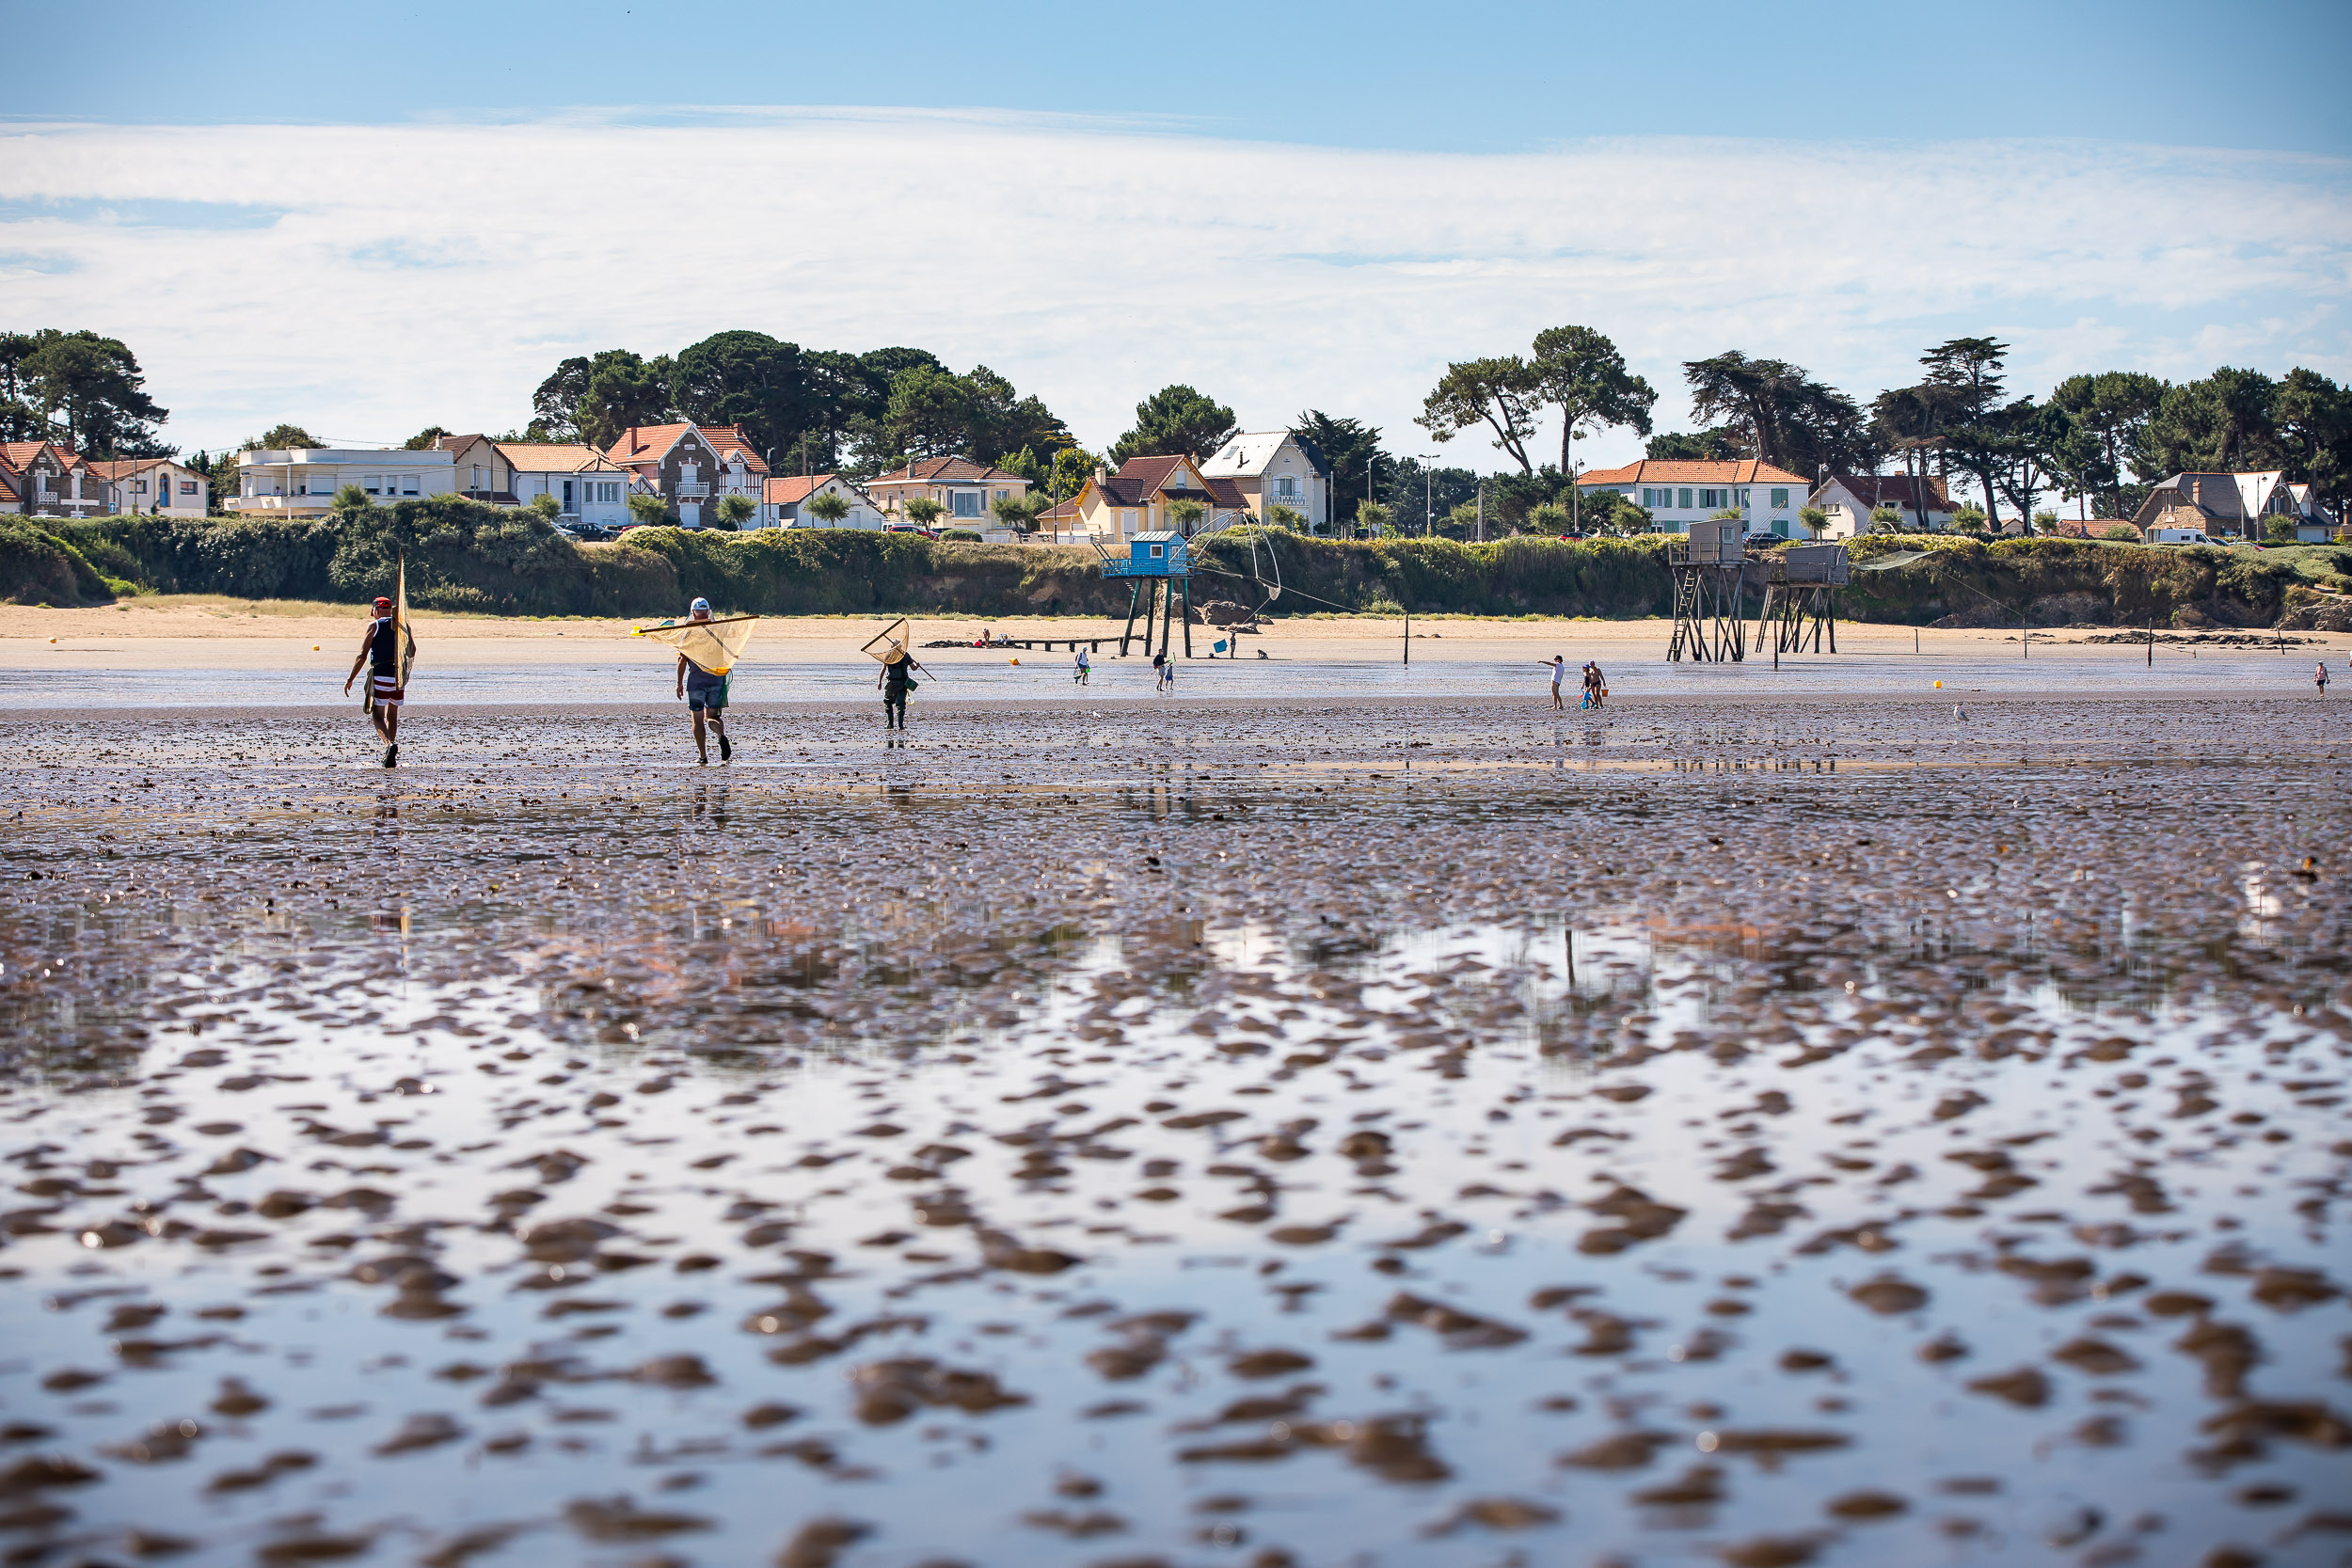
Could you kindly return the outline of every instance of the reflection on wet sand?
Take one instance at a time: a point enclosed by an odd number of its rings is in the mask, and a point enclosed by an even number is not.
[[[1960,752],[1941,708],[1818,704],[1700,726],[1630,709],[1561,721],[1431,705],[1155,715],[1129,735],[1088,712],[934,708],[890,752],[866,716],[785,715],[746,725],[734,770],[665,772],[674,723],[516,720],[418,734],[413,771],[346,768],[348,716],[256,718],[210,737],[6,720],[10,832],[0,860],[0,1122],[14,1191],[0,1216],[0,1543],[19,1562],[1203,1563],[2334,1561],[2351,1547],[2343,1250],[2331,1211],[2346,1173],[2343,766],[2352,724],[2327,713],[2056,701],[1980,716]]]

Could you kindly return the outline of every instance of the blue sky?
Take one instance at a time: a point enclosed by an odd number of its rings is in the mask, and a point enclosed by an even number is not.
[[[2352,7],[2322,0],[2254,0],[2227,7],[2184,0],[1979,0],[1963,8],[1858,3],[1780,5],[1689,0],[1669,6],[1504,1],[1457,8],[1399,4],[959,5],[885,0],[850,5],[533,3],[295,4],[120,0],[103,8],[7,0],[0,9],[18,57],[88,55],[94,70],[10,71],[0,108],[15,116],[156,122],[405,120],[421,115],[541,112],[578,105],[923,106],[1152,118],[1216,136],[1355,147],[1507,152],[1587,136],[1644,135],[1925,139],[2021,135],[2339,154],[2352,142],[2352,99],[2333,78],[2352,56]],[[118,70],[101,64],[116,45],[134,40]]]
[[[1408,421],[1447,359],[1520,351],[1541,326],[1579,322],[1611,334],[1661,392],[1660,425],[1684,425],[1679,362],[1729,348],[1790,358],[1860,397],[1915,377],[1917,354],[1943,336],[1987,331],[2013,341],[2017,387],[2037,392],[2073,370],[2137,367],[2177,379],[2229,362],[2352,374],[2352,110],[2325,77],[2352,53],[2352,6],[1981,5],[1962,12],[1863,6],[1498,7],[1443,13],[1391,7],[989,7],[115,5],[104,11],[0,0],[12,55],[123,57],[120,69],[13,72],[0,88],[0,325],[91,325],[133,343],[183,446],[218,447],[286,418],[340,439],[400,439],[426,423],[498,430],[527,419],[530,390],[562,356],[618,345],[656,354],[734,325],[829,348],[916,343],[1037,390],[1094,447],[1118,436],[1135,402],[1168,380],[1191,380],[1263,427],[1311,406],[1370,418],[1399,450],[1431,450]],[[1603,463],[1639,450],[1623,433],[1579,450]],[[1467,439],[1442,452],[1489,469],[1504,459]]]

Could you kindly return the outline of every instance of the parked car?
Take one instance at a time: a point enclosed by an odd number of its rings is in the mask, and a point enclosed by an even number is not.
[[[935,539],[939,537],[938,531],[907,524],[885,524],[881,531],[887,533],[903,533],[918,535],[925,538]]]
[[[2212,545],[2216,543],[2200,529],[2156,527],[2147,530],[2146,543],[2153,545]]]

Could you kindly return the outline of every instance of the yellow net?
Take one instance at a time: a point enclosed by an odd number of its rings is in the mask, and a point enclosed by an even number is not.
[[[636,628],[632,636],[649,637],[673,646],[696,667],[712,675],[725,676],[744,653],[758,617],[737,616],[701,621],[666,621],[659,626]]]
[[[882,663],[888,664],[909,649],[911,633],[909,621],[902,617],[864,645],[863,651]]]

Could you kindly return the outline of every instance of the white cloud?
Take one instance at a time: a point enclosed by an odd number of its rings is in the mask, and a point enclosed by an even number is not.
[[[14,127],[0,135],[0,272],[9,326],[89,325],[132,342],[183,444],[217,447],[284,417],[334,437],[397,439],[429,422],[496,430],[527,419],[530,391],[563,355],[618,345],[657,353],[739,325],[822,347],[927,346],[960,368],[984,361],[1042,397],[1095,446],[1119,435],[1136,400],[1171,379],[1194,382],[1263,426],[1309,405],[1372,418],[1398,449],[1426,450],[1409,418],[1446,358],[1521,350],[1538,327],[1572,321],[1606,330],[1661,391],[1661,423],[1683,422],[1678,362],[1731,347],[1790,358],[1862,397],[1915,375],[1917,352],[1944,336],[1988,331],[2013,341],[2017,384],[2037,388],[2072,371],[2130,364],[2176,377],[2210,370],[2215,352],[2352,372],[2352,333],[2334,308],[2352,280],[2352,163],[2079,143],[1980,142],[1904,147],[1633,138],[1510,156],[1381,152],[1222,141],[1064,120],[871,112],[749,114],[686,125],[579,119],[382,127]],[[1579,448],[1589,460],[1631,453],[1622,437]],[[1490,467],[1500,456],[1466,440],[1450,451]]]

